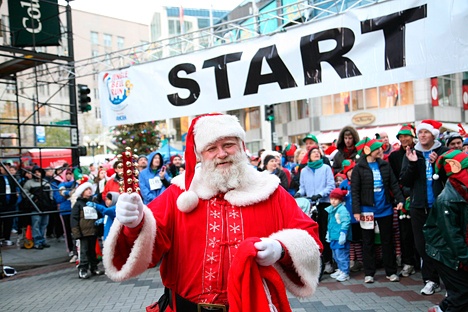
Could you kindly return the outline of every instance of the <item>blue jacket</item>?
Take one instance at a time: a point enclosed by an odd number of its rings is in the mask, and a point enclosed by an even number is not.
[[[75,185],[75,181],[68,181],[66,182],[61,182],[58,186],[58,192],[54,191],[54,198],[57,204],[59,204],[60,210],[60,214],[63,215],[70,215],[72,206],[71,207],[70,194],[73,189],[74,189]]]
[[[116,216],[116,205],[119,195],[119,193],[115,192],[109,192],[108,195],[111,194],[112,200],[111,198],[112,201],[108,207],[99,204],[93,203],[90,205],[93,207],[100,213],[104,216],[104,232],[103,239],[105,240],[107,237],[114,220]]]
[[[300,182],[299,193],[303,196],[310,197],[314,195],[322,195],[320,202],[329,202],[329,195],[335,187],[335,183],[333,173],[331,168],[329,165],[323,164],[320,168],[316,169],[312,169],[306,166],[302,170],[300,176]]]
[[[328,212],[328,228],[329,238],[330,242],[339,240],[340,233],[343,232],[347,235],[347,240],[351,242],[352,236],[352,231],[350,231],[350,221],[351,217],[346,207],[342,202],[338,206],[334,207],[331,205],[324,209]]]
[[[164,176],[166,178],[163,180],[161,180],[162,184],[160,188],[156,189],[151,189],[150,184],[150,180],[155,179],[159,179],[159,173],[163,165],[163,158],[161,154],[156,152],[152,152],[148,157],[148,166],[140,173],[139,178],[140,188],[143,199],[144,204],[148,204],[162,193],[170,184],[171,178],[167,170]],[[151,165],[154,158],[156,154],[160,155],[161,163],[156,170],[151,169]]]

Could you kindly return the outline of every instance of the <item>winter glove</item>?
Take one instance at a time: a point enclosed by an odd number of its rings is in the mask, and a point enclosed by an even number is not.
[[[261,238],[261,241],[254,244],[254,247],[258,250],[256,260],[259,265],[264,266],[268,266],[272,265],[278,261],[281,257],[282,252],[282,248],[281,244],[277,240],[269,238]]]
[[[325,238],[326,242],[329,242],[330,244],[329,233],[327,230],[326,237]]]
[[[312,201],[316,201],[320,199],[321,198],[323,197],[319,194],[315,194],[317,195],[313,195],[311,198]]]
[[[299,192],[297,192],[294,196],[294,198],[298,198],[302,197],[301,193]]]
[[[89,201],[85,204],[90,207],[96,208],[96,203]]]
[[[94,226],[99,226],[103,224],[104,224],[104,218],[99,218],[101,219],[97,219],[94,224],[96,225]]]
[[[139,225],[143,217],[143,208],[144,206],[140,196],[136,193],[128,194],[129,193],[124,193],[119,196],[116,206],[116,217],[120,223],[130,228],[133,228]]]
[[[338,242],[340,245],[344,245],[346,242],[346,234],[344,232],[340,232],[340,234]]]

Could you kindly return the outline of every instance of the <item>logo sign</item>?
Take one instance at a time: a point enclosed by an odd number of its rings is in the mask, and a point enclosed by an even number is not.
[[[359,113],[353,116],[352,119],[352,123],[360,126],[372,124],[375,120],[376,118],[373,114],[363,112],[365,113]]]
[[[37,143],[46,143],[46,138],[45,127],[43,126],[36,126],[36,139]]]
[[[21,1],[17,0],[8,0],[11,34],[11,40],[12,46],[18,47],[35,46],[58,46],[61,37],[60,32],[59,17],[59,13],[57,0],[25,0]]]

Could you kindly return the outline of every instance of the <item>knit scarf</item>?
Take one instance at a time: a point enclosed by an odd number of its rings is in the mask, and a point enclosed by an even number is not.
[[[307,162],[307,166],[312,169],[317,169],[321,167],[322,167],[323,163],[323,159],[320,159],[316,161],[311,161]]]
[[[343,149],[343,155],[344,159],[349,159],[353,158],[351,156],[354,152],[355,154],[356,149],[355,147],[351,147],[349,150],[346,146]]]

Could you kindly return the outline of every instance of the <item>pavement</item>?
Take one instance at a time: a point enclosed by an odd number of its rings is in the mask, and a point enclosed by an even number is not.
[[[94,276],[87,280],[78,279],[77,270],[74,263],[70,263],[64,241],[48,240],[51,247],[43,250],[21,249],[16,246],[2,247],[3,264],[15,268],[18,272],[16,276],[0,279],[0,311],[76,312],[89,311],[109,312],[122,311],[145,311],[145,307],[156,301],[164,293],[158,267],[147,270],[137,278],[122,282],[113,282],[106,275]],[[411,311],[425,311],[442,300],[446,290],[431,296],[423,296],[419,292],[423,285],[419,272],[409,277],[401,278],[400,282],[391,282],[386,279],[384,271],[380,268],[375,275],[375,284],[363,284],[364,272],[351,273],[351,280],[344,282],[337,282],[326,275],[319,285],[315,294],[309,299],[299,299],[288,293],[289,300],[293,312],[308,312],[316,311],[337,312],[360,311],[370,312]]]

